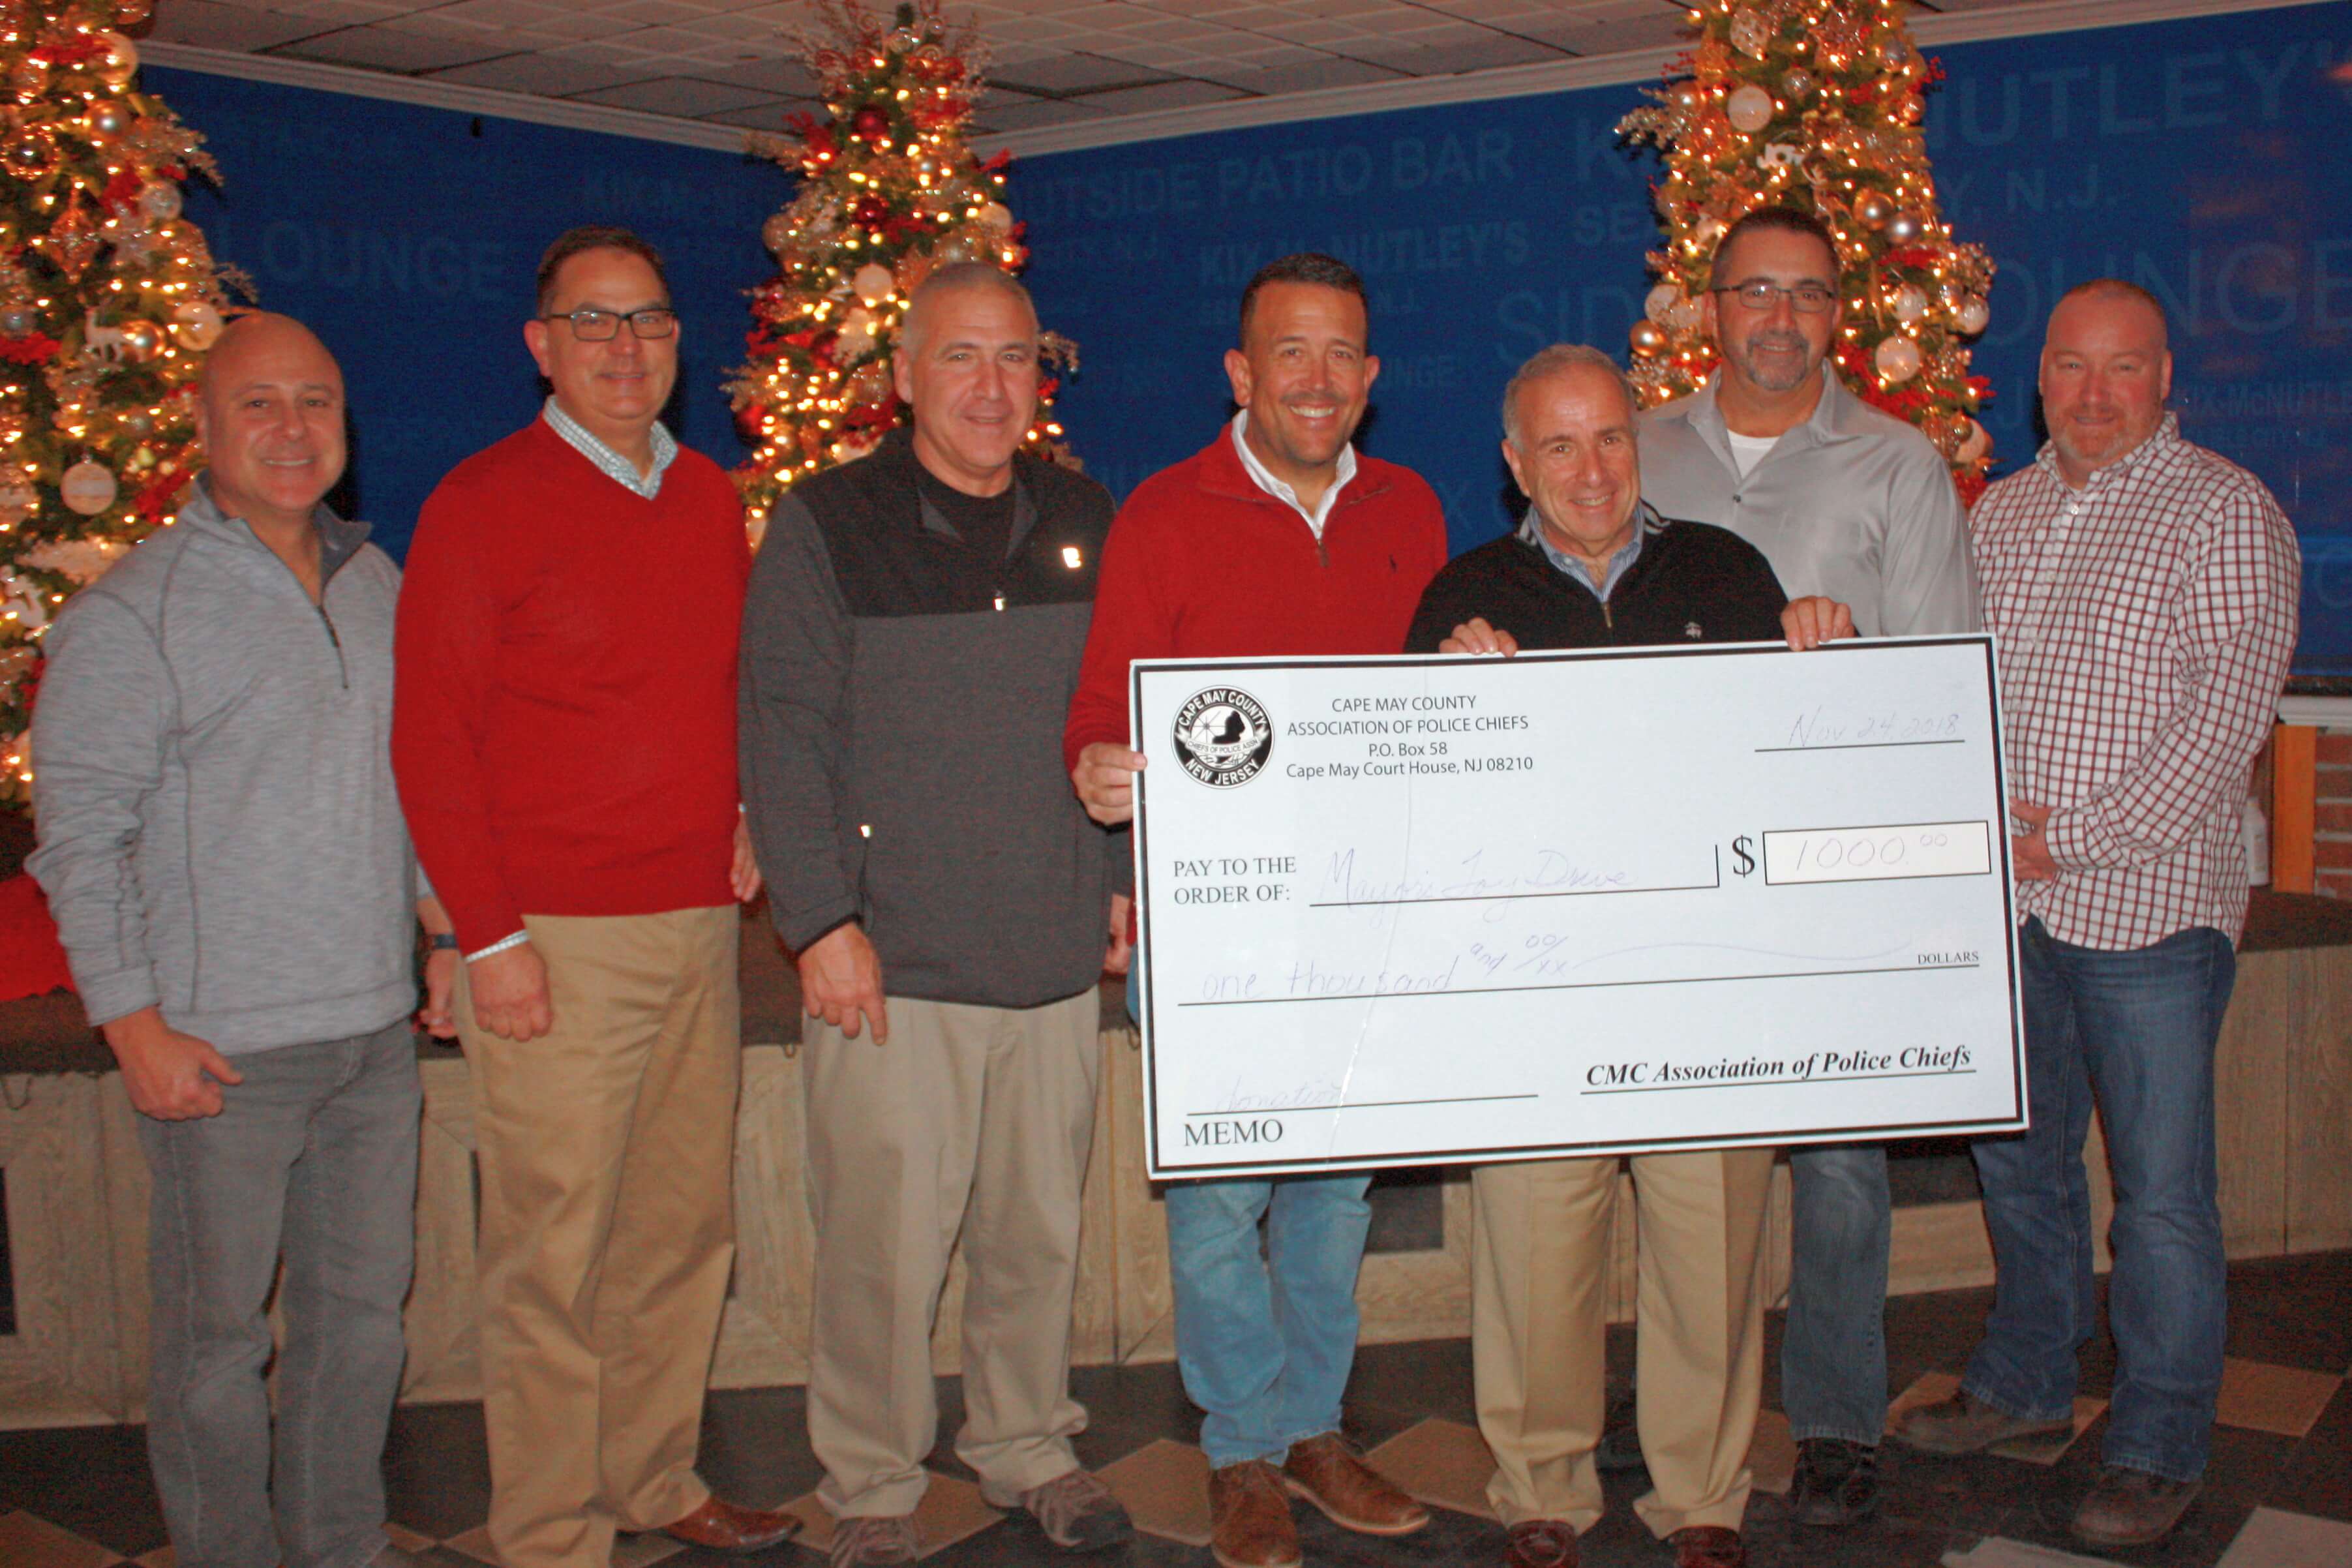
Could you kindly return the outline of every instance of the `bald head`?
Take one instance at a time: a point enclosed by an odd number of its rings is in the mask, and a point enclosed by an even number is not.
[[[2122,459],[2145,443],[2163,423],[2171,374],[2166,318],[2158,302],[2143,289],[2116,279],[2099,279],[2079,286],[2062,297],[2048,321],[2039,374],[2043,415],[2063,479],[2079,489],[2093,472]]]
[[[323,343],[304,324],[283,315],[257,312],[239,317],[226,327],[207,354],[202,372],[197,420],[213,499],[226,515],[246,520],[257,531],[307,526],[314,509],[342,475],[346,459],[344,387],[340,368]]]

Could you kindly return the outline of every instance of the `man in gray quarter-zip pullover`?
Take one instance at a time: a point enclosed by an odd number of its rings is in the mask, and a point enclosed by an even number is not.
[[[456,960],[437,903],[422,900],[388,761],[397,567],[320,501],[344,470],[341,373],[320,340],[289,318],[256,314],[235,322],[210,352],[197,420],[208,468],[183,499],[177,519],[69,603],[47,636],[48,668],[33,731],[37,848],[28,866],[48,895],[85,1007],[120,1061],[152,1174],[150,1458],[179,1568],[354,1568],[400,1555],[384,1538],[381,1454],[404,1355],[400,1307],[411,1277],[420,1095],[412,1028],[415,920],[435,934],[425,1022],[445,1037]],[[282,1253],[287,1318],[275,1435],[262,1371],[273,1350],[264,1310]]]
[[[1856,634],[1867,637],[1974,632],[1981,624],[1963,507],[1946,462],[1917,429],[1846,392],[1829,356],[1843,317],[1840,260],[1834,239],[1815,216],[1794,209],[1766,206],[1743,217],[1718,243],[1702,314],[1723,363],[1706,388],[1644,414],[1639,430],[1644,498],[1670,517],[1723,526],[1761,550],[1791,598],[1825,596],[1849,605]],[[1884,1323],[1892,1215],[1885,1145],[1846,1142],[1791,1149],[1793,1263],[1781,1356],[1782,1400],[1800,1454],[1788,1501],[1798,1521],[1832,1529],[1852,1523],[1877,1508],[1876,1451],[1888,1402]]]

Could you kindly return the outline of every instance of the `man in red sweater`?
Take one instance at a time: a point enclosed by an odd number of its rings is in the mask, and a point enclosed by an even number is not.
[[[1224,355],[1238,415],[1203,450],[1141,484],[1117,517],[1103,555],[1093,623],[1064,740],[1074,786],[1091,816],[1107,825],[1127,821],[1143,754],[1129,749],[1128,667],[1137,658],[1389,654],[1400,650],[1421,594],[1447,556],[1443,511],[1429,486],[1411,470],[1357,454],[1350,444],[1380,366],[1369,353],[1364,286],[1344,262],[1305,253],[1269,263],[1244,290],[1239,347]],[[1302,1559],[1286,1493],[1301,1495],[1342,1526],[1374,1535],[1407,1534],[1427,1522],[1427,1511],[1364,1464],[1338,1432],[1358,1326],[1354,1290],[1370,1216],[1364,1173],[1332,1175],[1178,1182],[1166,1188],[1179,1361],[1188,1394],[1206,1412],[1201,1440],[1212,1467],[1213,1553],[1227,1568],[1296,1568]]]
[[[704,1387],[733,1256],[730,1173],[740,1059],[736,901],[759,887],[736,804],[736,642],[750,560],[740,508],[728,478],[706,457],[681,448],[656,419],[676,381],[677,325],[656,251],[629,231],[595,226],[565,233],[545,253],[526,342],[552,390],[539,420],[458,465],[425,502],[397,611],[394,768],[413,839],[467,954],[456,1009],[477,1098],[482,1368],[493,1489],[488,1534],[506,1568],[604,1568],[616,1531],[663,1531],[697,1545],[742,1551],[780,1542],[799,1521],[719,1500],[694,1471]],[[676,610],[649,628],[645,605]]]

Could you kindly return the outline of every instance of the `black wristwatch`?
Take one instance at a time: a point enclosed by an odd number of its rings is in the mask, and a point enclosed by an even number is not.
[[[460,945],[457,938],[454,932],[430,933],[427,943],[429,951],[457,951]]]

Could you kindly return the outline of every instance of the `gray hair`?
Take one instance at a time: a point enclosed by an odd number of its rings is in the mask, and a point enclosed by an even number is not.
[[[964,261],[946,265],[929,273],[911,293],[901,328],[901,344],[911,353],[918,344],[927,302],[939,295],[963,289],[991,290],[1017,301],[1030,319],[1034,331],[1038,317],[1030,293],[1020,281],[996,265],[983,261]]]
[[[1605,373],[1615,384],[1629,410],[1639,408],[1632,386],[1622,368],[1606,353],[1586,344],[1556,343],[1544,348],[1523,363],[1507,385],[1502,395],[1502,422],[1507,439],[1514,447],[1523,450],[1517,403],[1520,392],[1528,384],[1576,369],[1591,369]]]

